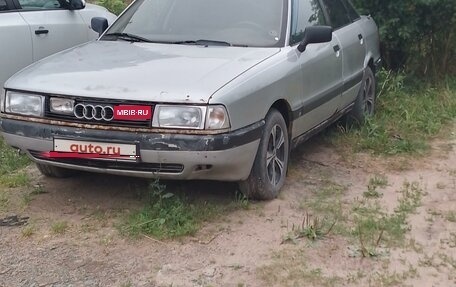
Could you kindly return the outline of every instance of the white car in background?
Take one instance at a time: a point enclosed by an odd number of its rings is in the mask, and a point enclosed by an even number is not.
[[[0,0],[0,91],[7,79],[21,69],[43,58],[55,53],[80,44],[96,39],[99,35],[92,30],[90,25],[92,17],[105,17],[110,25],[117,17],[103,7],[90,4],[86,5],[84,0]]]

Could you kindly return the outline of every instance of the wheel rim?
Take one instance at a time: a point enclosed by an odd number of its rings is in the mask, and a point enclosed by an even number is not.
[[[367,77],[364,84],[363,97],[364,109],[364,113],[369,116],[373,115],[374,110],[375,92],[374,87],[374,83],[372,77]]]
[[[275,125],[272,129],[269,137],[267,150],[266,169],[267,167],[268,178],[270,182],[274,187],[278,185],[281,181],[283,177],[285,170],[285,137],[284,133],[282,129],[279,125]]]

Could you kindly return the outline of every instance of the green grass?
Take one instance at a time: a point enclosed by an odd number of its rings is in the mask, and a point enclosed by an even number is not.
[[[20,155],[17,151],[11,148],[6,145],[0,136],[0,185],[8,187],[16,187],[25,186],[29,184],[29,179],[26,173],[17,171],[27,166],[30,162],[28,158],[24,155]]]
[[[407,271],[401,272],[394,272],[386,271],[373,273],[368,280],[368,286],[380,286],[384,287],[403,286],[410,286],[408,285],[404,285],[404,281],[411,278],[415,278],[419,277],[417,269],[410,265]]]
[[[313,241],[324,237],[330,230],[331,234],[328,239],[337,237],[346,241],[351,246],[348,246],[349,256],[354,257],[379,258],[386,262],[391,248],[402,247],[407,244],[406,235],[410,227],[408,220],[421,204],[425,192],[418,182],[405,182],[398,192],[397,204],[393,211],[384,208],[382,199],[374,197],[358,197],[353,200],[347,199],[347,188],[328,180],[323,182],[323,186],[316,189],[306,198],[301,202],[299,207],[305,211],[306,216],[301,225],[293,225],[290,232],[287,224],[287,233],[283,238],[282,243],[291,242],[296,244],[288,246],[275,253],[268,264],[258,269],[259,276],[269,285],[288,286],[342,286],[344,282],[351,283],[361,282],[370,283],[362,286],[395,286],[410,278],[417,276],[417,270],[411,267],[402,273],[377,272],[366,274],[360,273],[356,274],[350,273],[342,277],[338,274],[326,274],[307,256],[309,248],[313,248],[314,244],[303,245],[298,239],[303,238]],[[375,176],[368,181],[368,187],[374,190],[388,185],[387,177]],[[449,264],[455,263],[448,258]],[[321,247],[325,245],[328,241],[321,244]],[[418,248],[415,241],[413,245]],[[338,220],[333,221],[327,218]]]
[[[297,243],[297,240],[301,238],[306,238],[312,241],[316,241],[325,237],[331,232],[337,222],[337,221],[333,219],[334,221],[330,224],[326,218],[321,219],[318,217],[312,217],[307,213],[301,225],[293,225],[291,230],[283,237],[282,243],[292,242],[293,243]]]
[[[388,184],[388,179],[384,176],[378,175],[376,175],[370,179],[369,182],[369,186],[376,187],[374,188],[378,187],[385,188]]]
[[[375,188],[368,186],[368,190],[362,194],[364,195],[363,196],[367,198],[378,198],[382,197],[383,194],[381,193]]]
[[[23,193],[22,196],[22,207],[26,207],[32,202],[33,198],[31,193]]]
[[[421,205],[421,200],[424,193],[420,185],[416,182],[410,183],[406,181],[400,191],[401,195],[398,201],[398,205],[391,214],[384,212],[378,200],[373,201],[365,200],[359,201],[353,208],[354,222],[353,235],[358,238],[361,253],[363,257],[378,256],[378,248],[382,242],[390,247],[400,246],[404,241],[405,235],[408,230],[407,218]]]
[[[22,236],[28,238],[32,236],[35,232],[36,229],[34,225],[30,224],[22,228],[21,232]]]
[[[291,224],[291,231],[287,221],[287,234],[284,235],[283,241],[286,242],[290,241],[293,242],[300,238],[307,238],[313,240],[322,238],[329,234],[346,235],[350,235],[350,229],[347,223],[349,218],[346,212],[346,204],[343,198],[347,190],[347,187],[328,180],[326,180],[321,187],[317,188],[299,203],[299,209],[304,212],[303,221]]]
[[[9,194],[6,192],[8,191],[0,190],[0,212],[5,211],[6,211],[9,205],[10,201]]]
[[[323,270],[319,268],[314,268],[308,265],[312,265],[312,258],[308,257],[305,250],[301,249],[297,250],[291,249],[289,250],[283,250],[279,252],[275,252],[271,264],[264,266],[258,268],[258,272],[261,279],[265,281],[265,286],[320,286],[325,287],[342,286],[343,278],[336,276],[332,276],[325,274]]]
[[[435,85],[420,83],[410,80],[401,74],[393,76],[382,71],[379,76],[380,80],[376,110],[376,114],[367,120],[363,126],[359,128],[350,126],[339,125],[339,132],[330,132],[328,139],[333,145],[350,147],[357,151],[370,151],[377,154],[391,155],[408,153],[413,154],[426,152],[428,148],[430,139],[438,135],[449,122],[456,118],[456,78],[450,78],[443,82]]]
[[[6,174],[0,177],[0,185],[2,185],[11,188],[20,187],[29,185],[30,181],[30,179],[26,173],[24,172],[16,172],[18,173]]]
[[[9,174],[26,166],[31,162],[25,155],[20,154],[15,150],[6,145],[0,136],[0,177]]]
[[[389,213],[383,208],[380,196],[377,190],[378,186],[386,186],[387,182],[386,179],[379,180],[377,176],[369,181],[368,187],[368,191],[363,194],[364,198],[356,198],[348,207],[345,203],[343,209],[352,209],[341,217],[345,219],[341,222],[337,222],[337,227],[335,230],[349,231],[347,232],[335,232],[341,235],[347,236],[352,241],[357,242],[355,256],[374,257],[386,254],[388,248],[400,246],[404,243],[405,235],[409,227],[407,220],[410,214],[413,214],[420,205],[424,192],[418,183],[414,182],[413,183],[405,182],[401,190],[398,191],[400,194],[397,205],[393,212]],[[339,205],[333,202],[333,205]]]
[[[68,227],[68,223],[65,221],[56,221],[58,222],[54,222],[51,226],[51,231],[55,234],[63,234],[67,231]]]
[[[136,210],[129,214],[119,226],[121,233],[130,235],[136,237],[141,234],[150,235],[159,239],[166,239],[179,237],[189,235],[194,235],[199,229],[204,222],[217,218],[228,211],[236,209],[246,209],[249,205],[248,200],[238,194],[231,203],[222,203],[218,204],[206,201],[207,202],[200,201],[192,202],[184,196],[167,192],[165,186],[156,181],[150,184],[148,190],[145,206],[141,210]]]
[[[454,211],[450,211],[445,214],[445,219],[450,222],[456,223],[456,212]]]
[[[40,184],[36,185],[31,193],[31,195],[38,195],[42,194],[47,193],[47,192],[44,187]]]
[[[326,217],[335,219],[339,219],[343,217],[343,213],[341,200],[343,196],[347,189],[346,187],[332,182],[327,182],[324,186],[313,191],[311,195],[300,203],[300,208],[306,210],[310,209],[312,213],[318,216]]]
[[[367,191],[363,193],[363,196],[367,198],[380,198],[383,194],[378,191],[378,188],[385,188],[388,184],[388,180],[385,176],[381,176],[375,175],[374,177],[370,178]]]

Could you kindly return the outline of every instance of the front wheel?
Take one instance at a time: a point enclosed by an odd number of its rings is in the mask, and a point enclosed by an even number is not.
[[[267,115],[265,121],[264,131],[260,142],[255,161],[248,179],[239,183],[239,187],[242,193],[249,199],[266,200],[270,200],[276,198],[284,184],[286,176],[289,156],[289,142],[287,126],[283,117],[277,110],[271,109]]]

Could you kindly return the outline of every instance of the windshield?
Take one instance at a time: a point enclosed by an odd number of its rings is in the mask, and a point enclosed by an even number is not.
[[[236,46],[246,46],[269,47],[281,46],[284,42],[285,33],[283,28],[286,11],[286,0],[137,0],[114,24],[101,40],[125,39],[125,37],[138,36],[151,42],[185,44],[221,45],[220,43]]]

